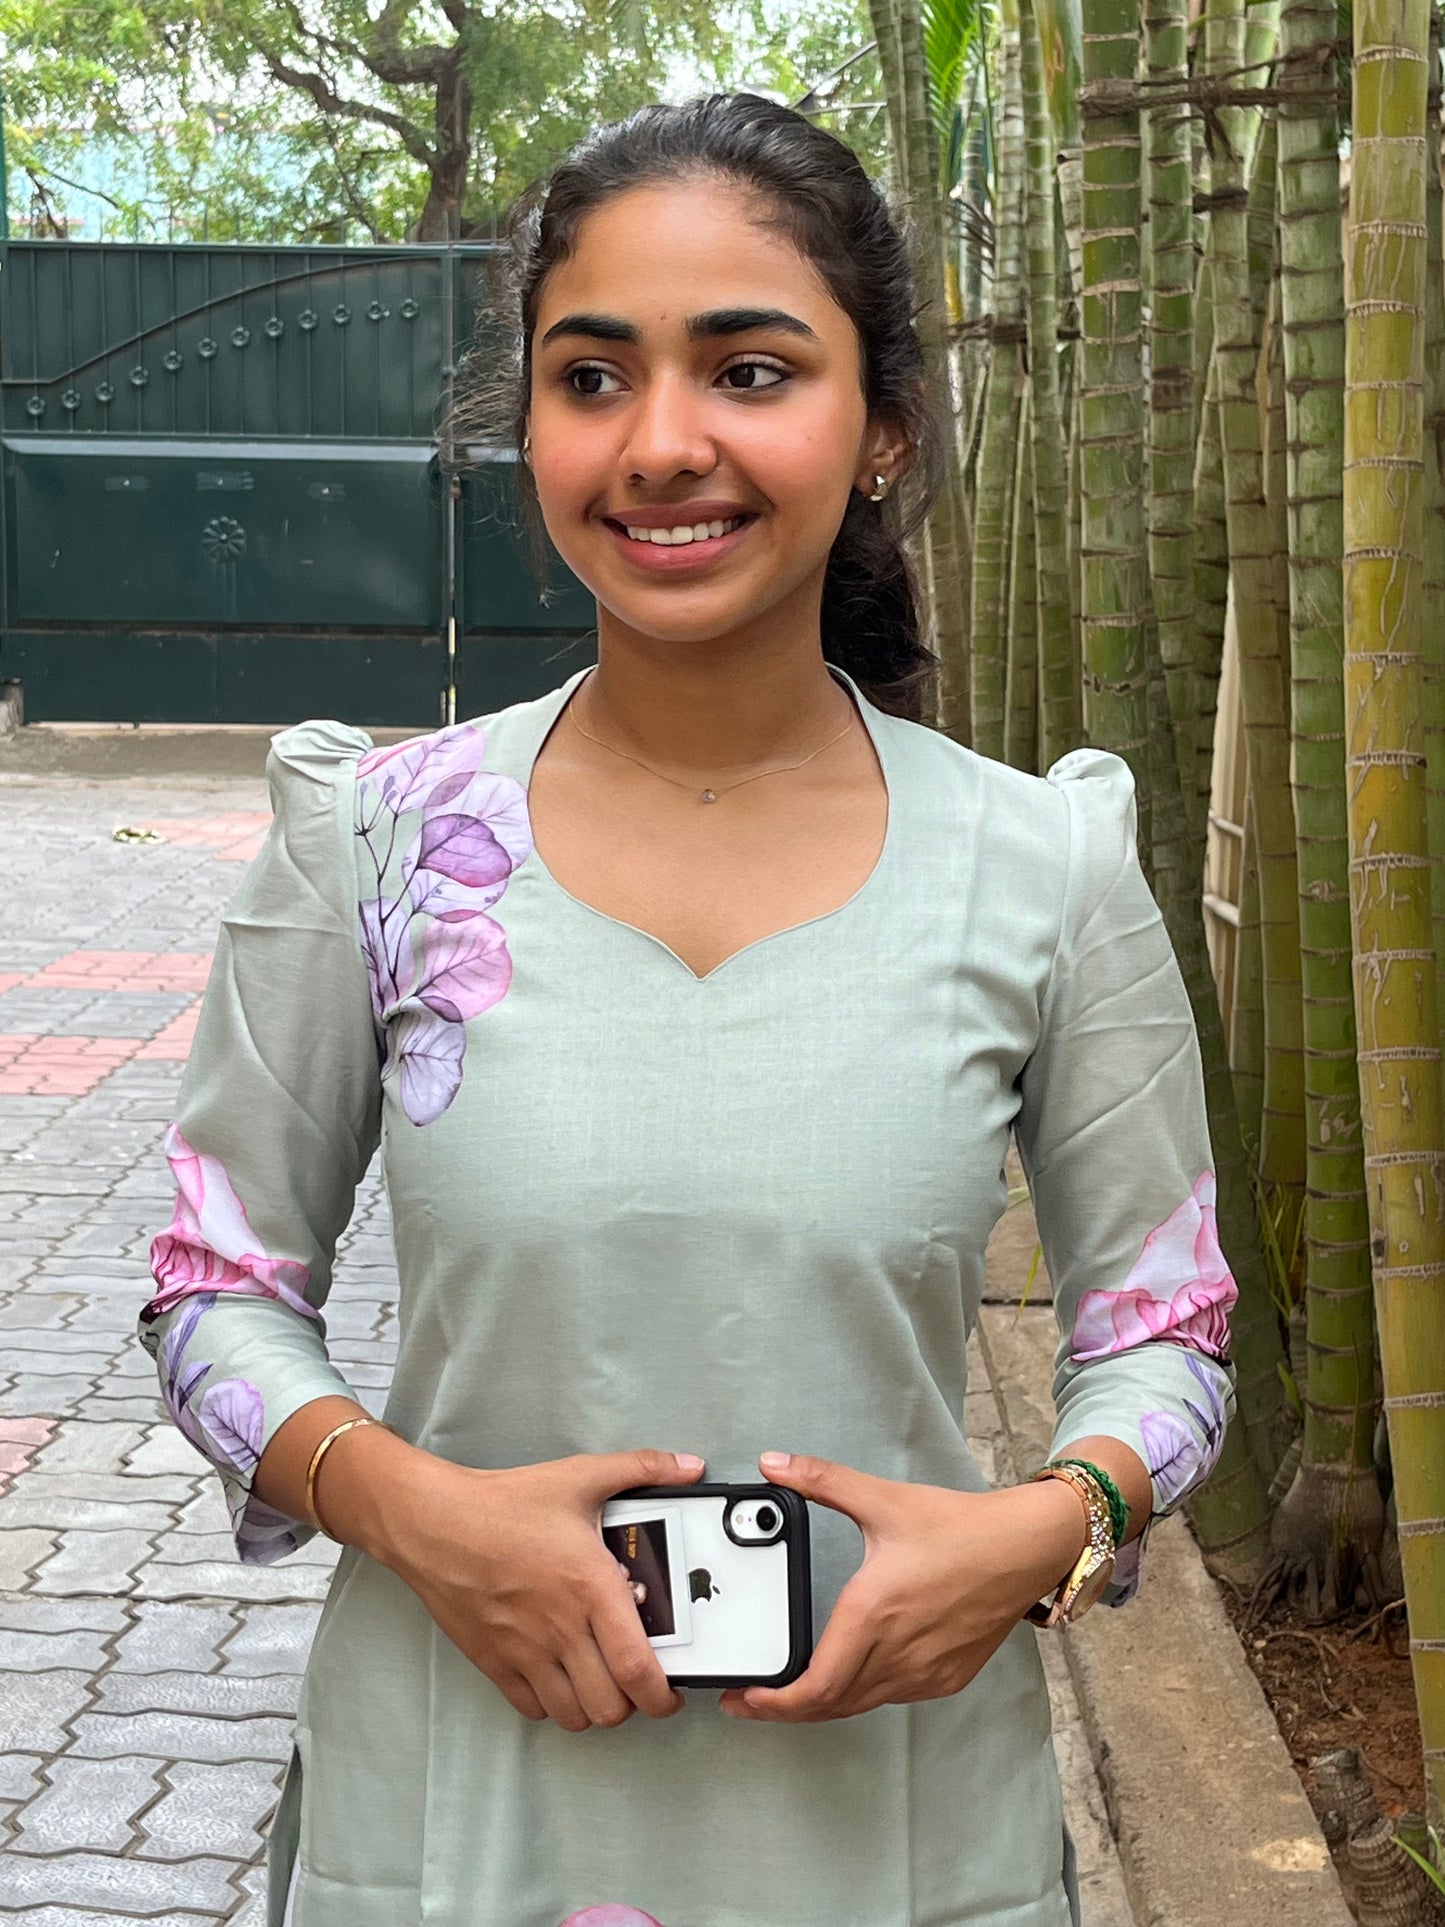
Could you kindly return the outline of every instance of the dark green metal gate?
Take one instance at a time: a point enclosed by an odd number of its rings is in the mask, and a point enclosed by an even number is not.
[[[20,681],[25,719],[280,723],[325,714],[362,724],[430,726],[543,692],[592,657],[592,602],[560,563],[546,607],[529,570],[514,499],[515,450],[466,449],[455,471],[443,461],[436,435],[460,353],[471,340],[498,254],[491,246],[349,249],[12,242],[0,250],[0,388],[4,465],[0,478],[0,679]]]

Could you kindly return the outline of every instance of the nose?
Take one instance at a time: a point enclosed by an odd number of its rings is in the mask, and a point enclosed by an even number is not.
[[[705,403],[683,374],[663,371],[641,388],[628,412],[627,436],[621,459],[629,480],[652,484],[664,483],[680,473],[707,475],[717,466],[717,450],[706,426]]]

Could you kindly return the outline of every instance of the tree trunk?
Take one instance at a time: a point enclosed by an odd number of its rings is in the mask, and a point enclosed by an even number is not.
[[[1427,1789],[1437,1817],[1445,1805],[1445,1152],[1430,885],[1423,709],[1422,617],[1424,312],[1427,265],[1426,105],[1429,14],[1428,0],[1355,0],[1352,108],[1353,148],[1347,277],[1344,506],[1345,701],[1355,1005],[1379,1342]]]
[[[1141,259],[1140,112],[1134,105],[1104,112],[1096,90],[1135,82],[1138,51],[1138,0],[1084,0],[1084,93],[1096,92],[1083,127],[1083,230],[1081,276],[1081,389],[1084,708],[1088,738],[1128,760],[1137,782],[1141,852],[1149,861],[1152,849],[1152,806],[1149,791],[1148,635],[1152,615],[1146,559]]]
[[[1035,485],[1031,431],[1031,397],[1027,388],[1022,396],[1014,489],[1009,633],[1006,690],[1005,758],[1013,767],[1035,774],[1038,768],[1038,703],[1041,591],[1037,567]]]
[[[1441,118],[1439,89],[1431,88],[1427,134],[1427,223],[1428,269],[1426,300],[1425,403],[1424,673],[1425,728],[1434,947],[1437,958],[1445,954],[1445,267],[1442,263]],[[1438,74],[1439,13],[1432,9],[1432,34],[1437,47],[1431,72]],[[1440,1007],[1441,1045],[1445,1048],[1445,1002]]]
[[[1042,771],[1083,741],[1078,635],[1070,602],[1066,446],[1061,408],[1058,343],[1058,266],[1054,217],[1057,186],[1053,159],[1055,144],[1045,85],[1040,35],[1033,0],[1022,0],[1020,15],[1022,89],[1026,140],[1029,371],[1039,615],[1038,766]]]
[[[1194,475],[1195,527],[1193,550],[1194,594],[1192,665],[1180,699],[1192,703],[1193,722],[1187,736],[1193,747],[1196,801],[1190,822],[1206,821],[1212,786],[1214,736],[1229,603],[1229,559],[1223,459],[1220,437],[1218,360],[1211,350],[1202,387],[1203,403],[1197,434]],[[1206,256],[1197,308],[1212,311],[1212,281]]]
[[[1308,1361],[1301,1392],[1306,1412],[1302,1465],[1274,1520],[1273,1543],[1287,1574],[1302,1573],[1311,1607],[1332,1613],[1351,1604],[1358,1575],[1379,1551],[1384,1510],[1374,1468],[1375,1344],[1351,974],[1343,678],[1343,575],[1344,305],[1337,114],[1317,91],[1332,70],[1337,21],[1334,0],[1284,0],[1278,166],[1282,325],[1287,426],[1292,763],[1301,937],[1307,1182],[1304,1226]]]

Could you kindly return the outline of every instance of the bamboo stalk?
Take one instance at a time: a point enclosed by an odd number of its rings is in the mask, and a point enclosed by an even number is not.
[[[1355,1000],[1376,1305],[1412,1657],[1429,1793],[1437,1813],[1445,1806],[1445,1145],[1431,904],[1421,656],[1425,295],[1428,253],[1426,99],[1430,35],[1428,0],[1357,0],[1354,15],[1351,212],[1347,234],[1344,516],[1345,702]]]
[[[1036,533],[1036,499],[1031,428],[1031,394],[1026,388],[1021,403],[1014,489],[1014,515],[1011,548],[1010,614],[1006,692],[1005,759],[1014,767],[1036,774],[1038,769],[1038,706],[1041,615]]]

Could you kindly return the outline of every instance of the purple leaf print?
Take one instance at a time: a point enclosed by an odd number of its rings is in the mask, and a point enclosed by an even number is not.
[[[603,1903],[585,1907],[560,1923],[558,1927],[663,1927],[654,1917],[635,1908],[619,1903]]]
[[[422,828],[417,868],[435,871],[452,880],[472,888],[482,888],[505,883],[513,868],[510,856],[483,820],[456,814],[440,814],[426,818]]]
[[[460,1087],[466,1045],[465,1024],[498,1003],[511,983],[512,965],[503,928],[487,913],[532,847],[525,791],[514,779],[480,767],[485,742],[479,724],[465,724],[366,755],[358,763],[356,832],[369,860],[376,888],[360,902],[361,945],[372,988],[374,1015],[387,1034],[384,1075],[397,1071],[402,1110],[419,1127],[443,1115]],[[399,817],[413,817],[404,836]]]
[[[257,1386],[244,1379],[227,1379],[208,1385],[195,1408],[197,1421],[209,1457],[240,1476],[250,1477],[259,1461],[264,1438],[264,1404]]]
[[[1186,1398],[1183,1402],[1190,1423],[1175,1414],[1161,1411],[1146,1412],[1140,1420],[1146,1459],[1162,1507],[1169,1507],[1206,1477],[1218,1459],[1228,1418],[1224,1392],[1210,1367],[1196,1354],[1186,1354],[1186,1363],[1199,1388],[1198,1401]]]
[[[406,1011],[396,1027],[402,1105],[409,1119],[419,1127],[432,1122],[447,1109],[460,1085],[466,1038],[460,1024],[437,1018],[424,1011]]]

